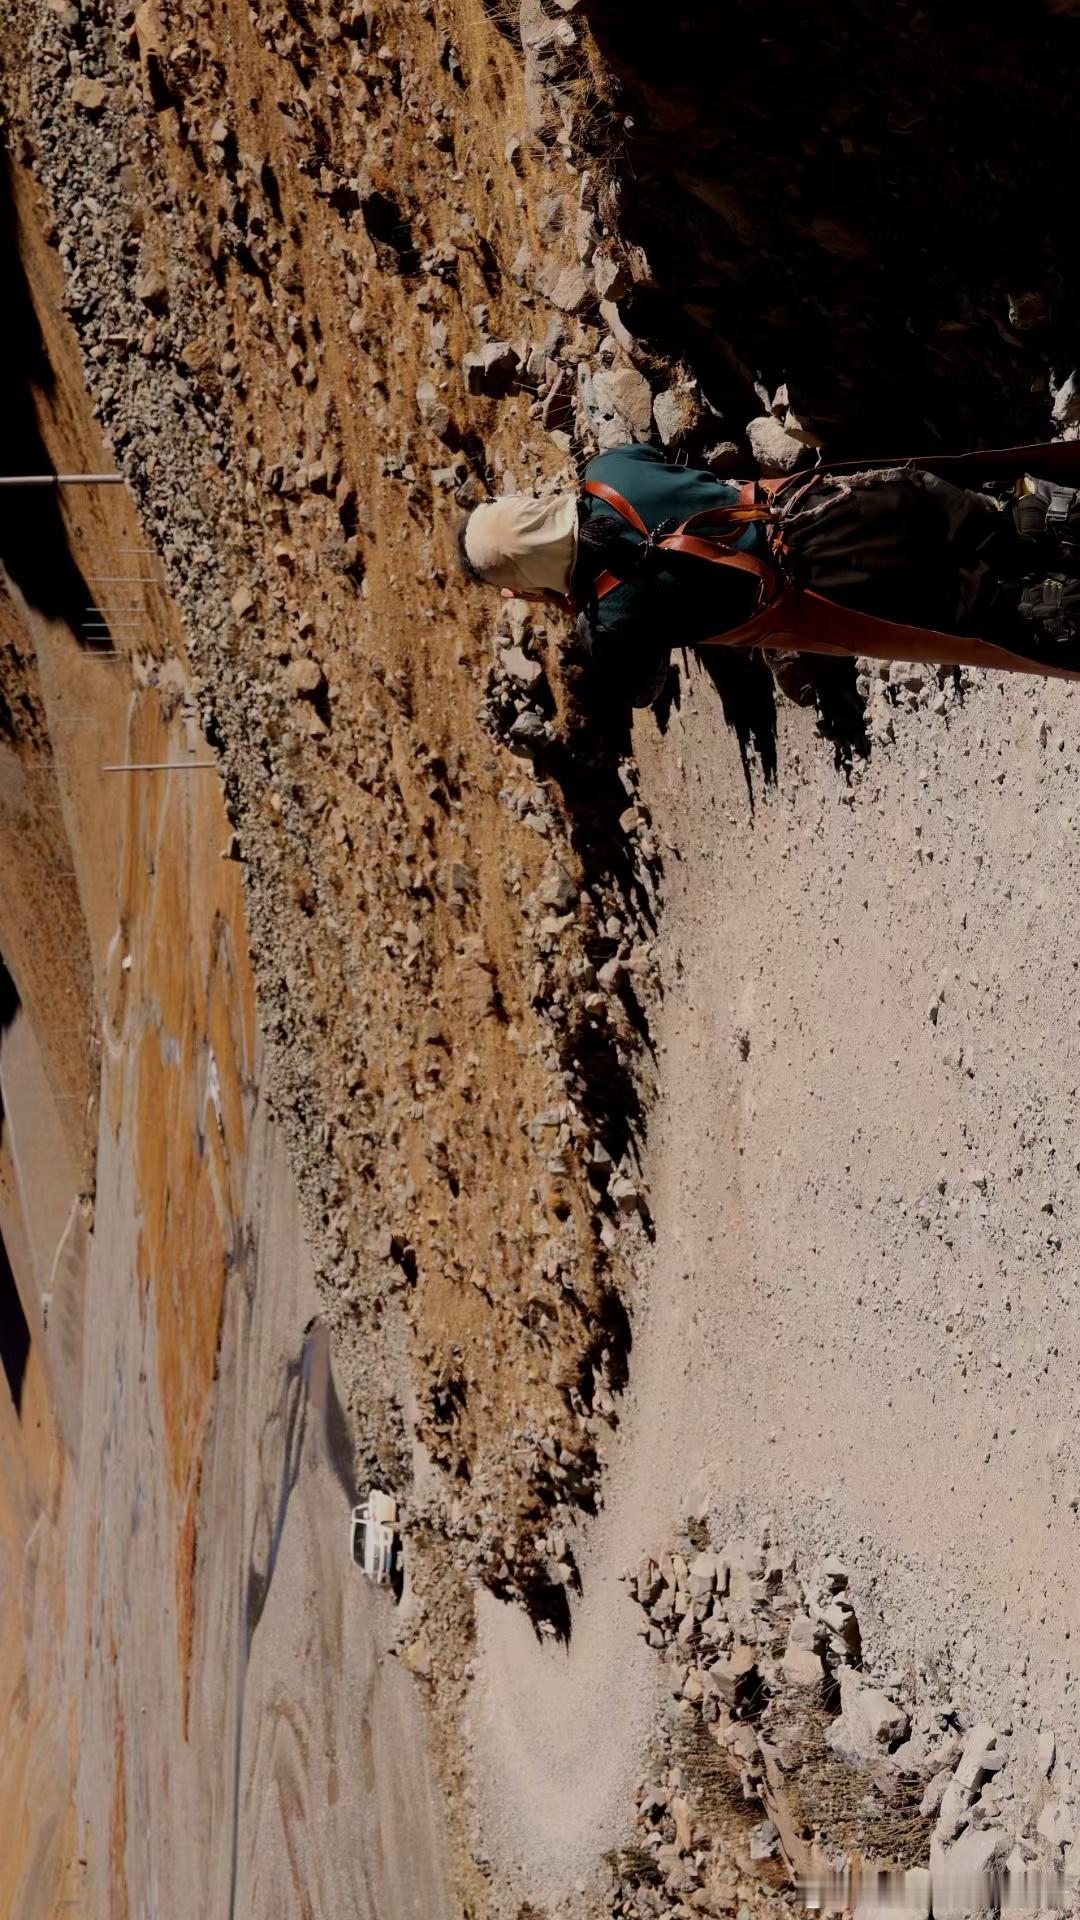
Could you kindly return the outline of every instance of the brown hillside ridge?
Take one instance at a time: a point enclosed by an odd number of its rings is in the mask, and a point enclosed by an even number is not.
[[[267,1118],[240,870],[214,765],[190,777],[104,778],[102,762],[208,762],[169,595],[147,586],[146,643],[103,654],[81,635],[82,600],[50,618],[50,585],[66,564],[88,584],[102,571],[158,579],[128,491],[113,487],[66,492],[60,541],[44,547],[53,566],[12,596],[15,644],[34,665],[39,731],[10,714],[0,745],[5,780],[0,882],[7,905],[3,942],[19,1004],[4,983],[0,1229],[11,1274],[2,1273],[0,1568],[4,1711],[0,1719],[0,1797],[7,1840],[0,1865],[0,1906],[16,1920],[62,1912],[226,1910],[233,1883],[239,1912],[310,1898],[315,1911],[446,1911],[444,1842],[414,1683],[389,1651],[395,1610],[370,1607],[344,1548],[343,1455],[331,1453],[329,1350],[283,1142]],[[18,252],[5,258],[10,289],[28,286],[48,377],[34,390],[35,466],[96,473],[108,464],[61,306],[58,267],[28,195],[19,194]],[[300,1484],[283,1537],[270,1544],[284,1457]],[[371,1769],[349,1765],[361,1716]],[[29,1343],[13,1364],[10,1331],[22,1315]],[[310,1779],[291,1766],[294,1751],[318,1757]],[[13,574],[26,579],[27,552],[5,552]],[[79,1145],[96,1147],[89,1190]]]

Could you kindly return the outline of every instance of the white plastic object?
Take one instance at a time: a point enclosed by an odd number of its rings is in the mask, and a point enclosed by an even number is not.
[[[366,1501],[352,1510],[350,1529],[350,1550],[353,1561],[361,1567],[367,1578],[377,1585],[388,1585],[396,1567],[398,1549],[397,1502],[393,1496],[373,1487]]]

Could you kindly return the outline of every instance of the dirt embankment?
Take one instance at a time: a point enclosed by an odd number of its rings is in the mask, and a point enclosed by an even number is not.
[[[631,1070],[652,926],[648,830],[614,740],[571,759],[561,677],[544,673],[546,637],[521,619],[480,636],[454,570],[454,524],[478,488],[571,474],[566,393],[598,340],[579,252],[596,241],[587,181],[528,136],[518,58],[487,24],[403,10],[388,40],[374,14],[320,21],[317,50],[302,22],[141,14],[130,21],[24,10],[14,220],[43,340],[31,334],[37,404],[65,409],[63,308],[78,334],[96,410],[142,510],[126,542],[178,598],[185,629],[110,616],[101,639],[160,678],[171,655],[196,670],[199,706],[179,718],[219,748],[230,780],[221,874],[234,887],[243,874],[270,1091],[288,1138],[361,1451],[354,1473],[406,1482],[411,1427],[442,1470],[416,1516],[442,1544],[441,1618],[458,1624],[436,1661],[455,1698],[470,1625],[465,1568],[564,1630],[572,1567],[563,1519],[593,1498],[627,1346],[616,1247],[641,1206],[631,1160],[637,1101]],[[228,1169],[189,1167],[177,1107],[203,1073],[215,1002],[209,975],[192,1058],[140,1042],[139,1105],[179,1123],[150,1131],[138,1154],[147,1197],[138,1288],[194,1349],[163,1392],[178,1507],[175,1626],[179,1663],[200,1632],[195,1590],[204,1422],[196,1387],[221,1337],[214,1297],[180,1315],[181,1277],[204,1252],[217,1273],[233,1242]],[[83,557],[72,624],[79,625],[83,582],[118,543],[90,493],[66,500],[67,536]],[[108,944],[109,1028],[123,1033],[131,942],[143,906],[91,930]],[[47,725],[22,636],[13,632],[7,668],[27,740]],[[88,776],[78,795],[87,841],[111,826]],[[227,941],[212,972],[225,1021],[237,995]],[[141,1777],[146,1759],[128,1726],[115,1780]],[[13,541],[10,573],[34,605],[44,590]],[[162,822],[129,838],[130,892]],[[59,674],[56,695],[74,723],[89,723]],[[543,265],[556,300],[539,311],[532,281]],[[190,909],[182,889],[162,905],[162,928]],[[114,1810],[118,1859],[132,1827],[123,1799]],[[119,1698],[98,1729],[126,1724]]]
[[[5,520],[5,716],[0,754],[0,891],[5,907],[0,1093],[0,1411],[5,1460],[0,1499],[2,1701],[0,1902],[14,1920],[36,1920],[73,1906],[84,1913],[277,1910],[301,1901],[319,1911],[448,1913],[446,1847],[420,1707],[408,1676],[388,1658],[394,1610],[363,1589],[345,1550],[356,1476],[292,1177],[266,1106],[243,895],[223,793],[191,694],[182,631],[128,494],[104,489],[70,494],[63,517],[27,513],[21,531],[51,568],[26,566]],[[101,471],[107,462],[61,305],[58,267],[21,189],[9,283],[38,337],[30,470]],[[108,647],[88,639],[89,606],[139,605],[138,635],[117,617]],[[109,777],[105,766],[176,761],[179,773]],[[66,576],[78,598],[50,595]]]
[[[490,24],[454,10],[216,19],[190,8],[165,21],[145,6],[131,25],[31,11],[25,154],[51,198],[74,318],[106,429],[183,605],[206,725],[225,756],[274,1087],[345,1350],[393,1353],[404,1330],[419,1368],[414,1424],[458,1495],[440,1521],[461,1534],[463,1557],[495,1587],[559,1616],[564,1589],[545,1566],[544,1534],[555,1507],[591,1502],[625,1347],[608,1171],[626,1154],[635,1110],[627,1065],[640,1012],[632,968],[648,972],[649,896],[630,888],[639,821],[610,749],[584,770],[565,759],[559,679],[544,676],[544,636],[519,622],[495,650],[455,572],[455,520],[475,491],[568,473],[569,438],[536,418],[535,394],[572,381],[598,338],[583,317],[596,298],[577,258],[582,220],[595,242],[586,181],[528,134],[519,60]],[[396,1385],[358,1367],[353,1402],[372,1464],[401,1475],[407,1443]],[[517,731],[518,761],[495,751],[476,710],[487,694],[489,725]],[[556,300],[537,305],[542,273]]]

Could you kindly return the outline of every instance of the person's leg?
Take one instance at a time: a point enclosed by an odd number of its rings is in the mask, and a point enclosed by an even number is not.
[[[907,624],[951,631],[955,615],[956,589],[948,505],[926,492],[921,474],[882,470],[844,479],[826,477],[813,489],[803,506],[781,516],[783,532],[798,584],[851,609]]]
[[[792,703],[806,707],[814,704],[815,697],[814,671],[818,656],[782,649],[764,649],[763,656],[779,692]]]
[[[1039,662],[1074,668],[1080,661],[1080,500],[1076,491],[1038,482],[1038,492],[1018,494],[1006,502],[986,537],[971,552],[964,548],[963,534],[958,542],[966,568],[962,628]]]

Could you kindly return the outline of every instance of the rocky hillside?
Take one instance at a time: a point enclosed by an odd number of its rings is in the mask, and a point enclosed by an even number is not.
[[[31,470],[45,458],[34,422],[56,379],[27,288],[35,273],[62,295],[107,449],[123,473],[183,632],[163,612],[134,648],[120,625],[97,638],[158,677],[176,654],[198,689],[197,721],[226,774],[230,828],[221,855],[241,868],[271,1102],[287,1139],[365,1478],[389,1481],[408,1503],[419,1604],[405,1660],[432,1688],[467,1900],[479,1912],[495,1897],[470,1846],[471,1806],[459,1734],[475,1580],[499,1599],[523,1603],[543,1639],[567,1638],[578,1575],[573,1521],[598,1509],[630,1355],[635,1263],[653,1232],[641,1150],[656,1077],[657,937],[663,857],[622,716],[586,714],[565,635],[521,603],[484,602],[456,568],[460,516],[485,493],[570,483],[597,448],[646,439],[724,470],[790,467],[821,443],[839,455],[1034,437],[1073,420],[1068,113],[1080,57],[1070,13],[954,24],[941,8],[702,9],[669,22],[602,0],[401,0],[359,5],[19,0],[4,26],[8,341],[26,380],[13,411],[12,455]],[[941,1829],[931,1781],[970,1762],[965,1815],[995,1770],[957,1714],[872,1686],[834,1621],[845,1579],[740,1561],[690,1537],[634,1577],[649,1645],[672,1656],[680,1733],[606,1898],[614,1912],[720,1912],[778,1895],[786,1801],[770,1771],[770,1732],[793,1688],[809,1687],[811,1805],[796,1837],[855,1844],[866,1820],[836,1768],[882,1764],[891,1838],[906,1867]],[[63,511],[35,502],[2,530],[4,569],[31,608],[77,626],[88,583],[72,565]],[[0,603],[0,729],[27,762],[46,747],[42,700],[19,617]],[[763,664],[728,663],[720,691],[748,768],[776,774],[776,697]],[[866,678],[816,682],[821,719],[843,758],[866,743]],[[859,1736],[846,1758],[824,1736],[838,1710]],[[881,740],[905,682],[877,688]],[[685,1782],[707,1795],[699,1832]],[[65,954],[84,995],[84,956]]]
[[[959,10],[945,4],[781,5],[764,14],[747,0],[726,7],[685,9],[664,31],[646,8],[589,0],[588,17],[609,80],[602,138],[619,184],[621,225],[646,251],[652,274],[622,311],[630,326],[688,354],[714,412],[714,437],[741,440],[747,422],[774,401],[798,434],[824,440],[833,455],[909,454],[968,445],[1004,445],[1045,437],[1055,380],[1063,384],[1076,362],[1078,309],[1070,246],[1072,117],[1080,60],[1074,5],[1062,0],[1024,10]]]
[[[456,518],[485,489],[565,475],[587,445],[574,430],[577,387],[594,361],[606,411],[650,431],[648,386],[598,334],[592,259],[601,238],[589,178],[529,134],[519,59],[491,24],[433,9],[235,19],[145,5],[136,16],[29,10],[15,160],[40,183],[98,413],[182,608],[207,731],[223,753],[242,860],[276,1102],[286,1121],[371,1460],[401,1480],[407,1442],[391,1358],[405,1337],[417,1364],[416,1429],[457,1490],[449,1523],[486,1580],[558,1615],[564,1586],[544,1571],[546,1525],[561,1502],[590,1505],[627,1341],[618,1268],[620,1221],[637,1218],[630,1057],[649,971],[650,845],[616,741],[593,746],[594,766],[566,758],[570,705],[545,634],[513,609],[493,628],[454,572]]]

